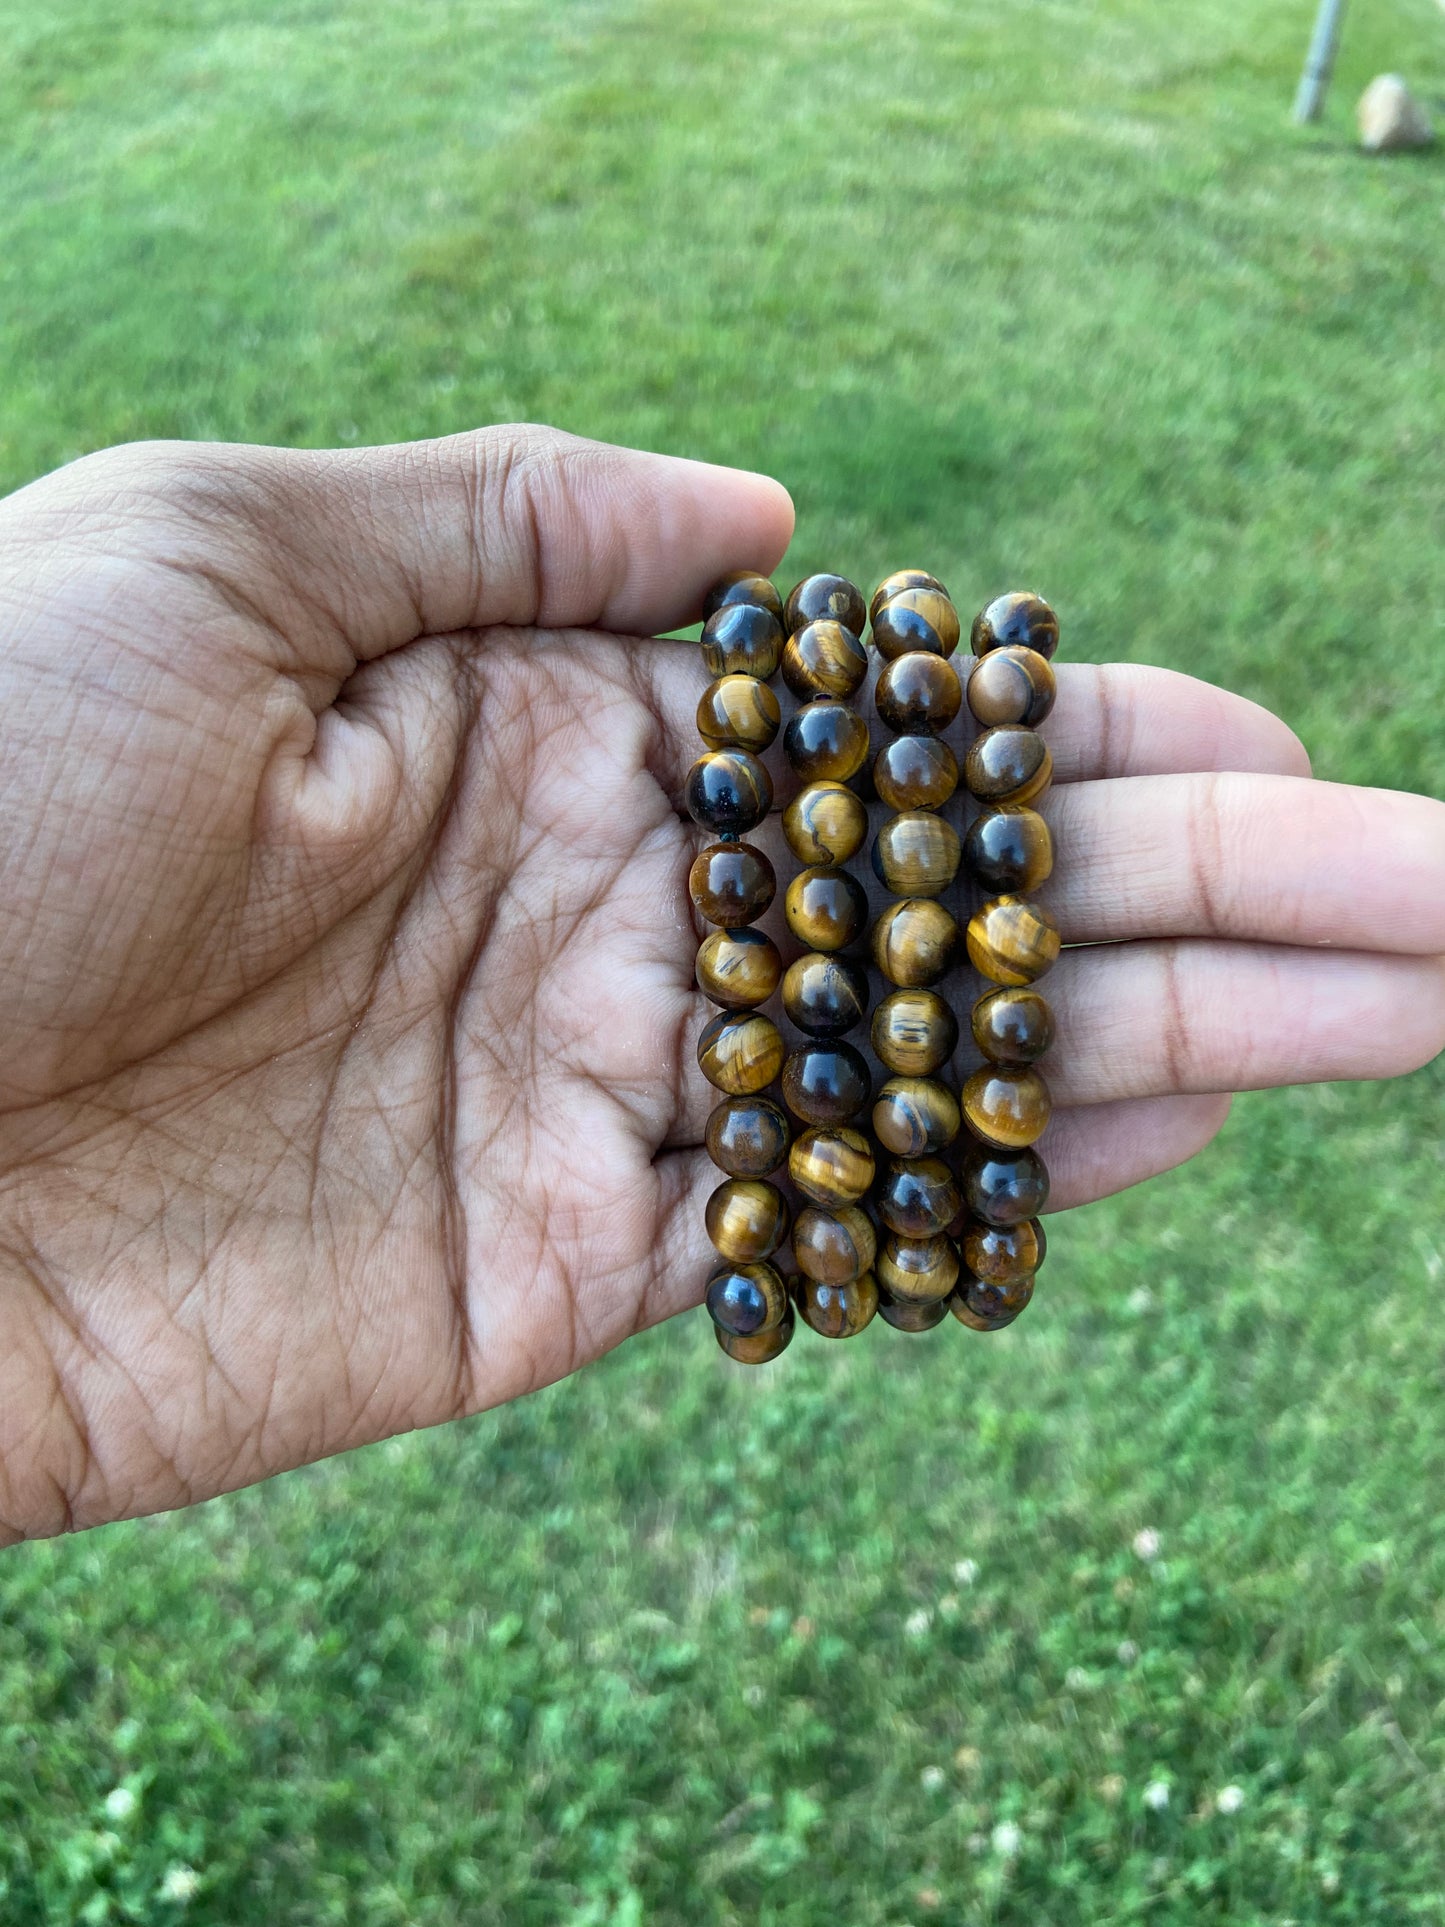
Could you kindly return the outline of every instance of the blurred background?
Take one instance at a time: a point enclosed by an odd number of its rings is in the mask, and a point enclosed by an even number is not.
[[[1439,1921],[1445,1908],[1445,1075],[1439,1065],[1403,1083],[1244,1097],[1219,1144],[1184,1172],[1058,1221],[1034,1311],[1000,1337],[797,1344],[777,1373],[727,1368],[698,1313],[511,1410],[353,1455],[201,1509],[0,1557],[0,1921],[552,1927],[883,1927]],[[324,444],[411,438],[514,417],[774,472],[797,497],[798,539],[780,575],[921,565],[942,574],[965,611],[1021,579],[1056,602],[1070,658],[1156,660],[1229,684],[1285,714],[1329,779],[1445,788],[1444,161],[1438,152],[1367,161],[1353,148],[1352,102],[1372,73],[1398,68],[1428,100],[1445,92],[1445,20],[1433,0],[1387,0],[1352,11],[1325,120],[1303,134],[1287,123],[1313,0],[729,0],[427,0],[0,0],[0,483],[7,489],[98,444],[151,435]]]

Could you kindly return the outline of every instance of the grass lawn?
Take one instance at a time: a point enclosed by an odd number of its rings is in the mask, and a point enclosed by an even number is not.
[[[725,1369],[699,1314],[512,1410],[354,1455],[202,1509],[0,1559],[0,1922],[396,1927],[1074,1927],[1437,1922],[1445,1905],[1445,1074],[1243,1098],[1221,1142],[1187,1171],[1055,1223],[1038,1303],[1009,1335],[798,1343],[776,1373]],[[1303,135],[1286,124],[1313,0],[838,0],[834,3],[384,0],[0,0],[0,486],[108,441],[149,434],[323,443],[413,437],[512,416],[773,470],[800,505],[792,570],[924,563],[971,608],[1002,583],[1034,579],[1063,609],[1070,655],[1160,660],[1232,684],[1289,716],[1327,777],[1438,790],[1445,781],[1444,158],[1365,162],[1348,144],[1353,96],[1381,68],[1445,93],[1445,22],[1430,0],[1354,10],[1326,123]]]

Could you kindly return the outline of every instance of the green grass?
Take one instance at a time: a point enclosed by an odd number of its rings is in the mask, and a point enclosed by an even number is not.
[[[1437,1921],[1445,1882],[1445,1180],[1439,1067],[1401,1085],[1253,1096],[1194,1168],[1057,1223],[1039,1305],[1007,1338],[803,1343],[757,1379],[724,1369],[698,1322],[655,1333],[553,1392],[459,1428],[374,1449],[188,1514],[13,1553],[0,1562],[0,1921],[585,1927],[1021,1927]],[[793,566],[936,567],[968,606],[1005,581],[1035,579],[1064,609],[1070,654],[1162,660],[1231,683],[1286,713],[1329,777],[1439,789],[1445,688],[1440,340],[1445,284],[1440,156],[1367,163],[1348,144],[1353,95],[1384,67],[1445,92],[1445,31],[1428,0],[1353,11],[1326,124],[1301,135],[1285,119],[1313,7],[1252,0],[911,0],[478,3],[0,0],[0,482],[9,487],[90,446],[150,433],[319,443],[425,435],[510,416],[771,469],[800,507]]]

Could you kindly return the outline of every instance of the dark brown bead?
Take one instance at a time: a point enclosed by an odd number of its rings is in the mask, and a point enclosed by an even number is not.
[[[782,814],[783,830],[790,848],[799,860],[808,864],[845,864],[861,847],[867,832],[867,808],[856,793],[838,781],[811,782],[796,795]]]
[[[781,712],[776,694],[763,682],[749,675],[726,675],[711,682],[698,702],[696,721],[699,734],[710,748],[738,747],[758,755],[771,745],[781,726]]]
[[[710,1239],[721,1256],[738,1264],[769,1257],[787,1236],[790,1215],[787,1203],[777,1187],[765,1181],[729,1178],[712,1192],[705,1207],[705,1228]]]
[[[716,678],[730,673],[744,673],[766,682],[777,672],[784,644],[783,628],[769,610],[750,604],[731,604],[718,609],[705,623],[701,637],[701,653],[709,675]]]
[[[835,955],[805,953],[789,966],[782,983],[783,1008],[797,1028],[812,1037],[837,1038],[852,1029],[866,1016],[868,1005],[868,982],[866,974],[858,965]]]
[[[887,661],[912,651],[925,651],[946,658],[954,652],[961,634],[961,626],[952,602],[938,591],[924,588],[910,588],[899,592],[880,607],[872,620],[872,639],[881,657]]]
[[[767,770],[757,758],[742,749],[731,748],[707,752],[693,763],[686,780],[686,802],[690,814],[701,826],[715,834],[746,834],[766,818],[772,802],[772,785]]]
[[[790,881],[785,896],[785,914],[788,927],[799,940],[817,951],[836,951],[854,942],[867,926],[868,901],[862,886],[846,869],[830,866],[806,868]]]
[[[964,1199],[973,1216],[988,1224],[1008,1226],[1039,1216],[1048,1201],[1049,1178],[1041,1157],[1031,1148],[1009,1152],[978,1144],[967,1153],[960,1167],[959,1178]]]
[[[961,1125],[960,1104],[948,1087],[934,1079],[897,1076],[885,1081],[873,1105],[872,1120],[874,1132],[883,1147],[898,1157],[917,1158],[945,1149],[957,1136]]]
[[[792,692],[804,700],[820,695],[845,698],[855,693],[867,674],[867,652],[857,635],[837,621],[821,620],[808,623],[787,640],[781,660],[783,679]]]
[[[880,1288],[878,1295],[878,1314],[892,1327],[902,1332],[919,1333],[933,1329],[947,1317],[948,1301],[917,1301],[894,1299]]]
[[[872,1267],[876,1251],[876,1234],[869,1216],[857,1205],[843,1205],[827,1210],[811,1206],[800,1211],[794,1228],[793,1253],[799,1269],[805,1276],[823,1283],[842,1284],[857,1278]]]
[[[783,1067],[781,1084],[784,1100],[791,1112],[807,1124],[832,1125],[848,1123],[865,1107],[871,1095],[871,1080],[866,1061],[858,1050],[841,1040],[806,1045],[790,1053]]]
[[[1009,806],[985,811],[969,826],[964,844],[968,872],[974,881],[991,894],[1027,893],[1038,888],[1053,871],[1053,844],[1045,818],[1027,807]]]
[[[714,1002],[730,1010],[749,1009],[766,1001],[776,991],[782,975],[781,957],[771,939],[752,928],[732,930],[718,929],[705,938],[697,953],[695,971],[698,987]]]
[[[953,960],[959,938],[958,925],[945,907],[933,899],[906,898],[888,907],[880,915],[873,928],[873,955],[880,971],[895,985],[915,987],[931,985],[943,976]]]
[[[1051,782],[1053,769],[1051,753],[1040,735],[1030,729],[1011,724],[985,730],[971,743],[965,759],[964,776],[969,791],[982,802],[995,806],[1008,803],[1019,805],[1033,803],[1045,794]]]
[[[789,1174],[798,1190],[815,1203],[829,1207],[857,1202],[867,1191],[874,1179],[875,1161],[869,1142],[862,1133],[844,1126],[805,1131],[794,1143],[788,1157]]]
[[[884,1169],[876,1196],[877,1210],[885,1225],[893,1232],[908,1238],[929,1238],[945,1231],[958,1215],[962,1200],[949,1167],[940,1158],[928,1156],[894,1160]]]
[[[710,618],[722,607],[741,604],[764,608],[776,617],[781,626],[783,614],[782,596],[772,581],[761,573],[749,570],[737,570],[721,578],[708,593],[703,606],[704,619]]]
[[[967,699],[972,716],[985,728],[1008,724],[1038,727],[1053,709],[1056,693],[1056,680],[1049,660],[1034,650],[1010,644],[975,659],[967,684]]]
[[[1047,1083],[1039,1071],[1031,1067],[1007,1067],[988,1063],[974,1072],[965,1083],[961,1096],[964,1116],[973,1134],[987,1143],[1007,1149],[1021,1148],[1035,1142],[1045,1131],[1051,1115],[1052,1102]]]
[[[937,809],[947,802],[958,784],[958,765],[952,749],[938,738],[919,735],[899,736],[880,750],[873,763],[873,780],[878,797],[893,810]]]
[[[1060,932],[1048,915],[1019,896],[1005,895],[989,901],[970,920],[966,932],[967,951],[975,969],[988,980],[1005,985],[1023,985],[1033,982],[1051,968],[1060,952]]]
[[[895,1301],[936,1302],[947,1298],[959,1277],[959,1261],[951,1240],[941,1234],[919,1240],[891,1234],[875,1256],[875,1276],[880,1289]]]
[[[820,573],[803,578],[790,591],[784,604],[784,626],[790,635],[808,623],[824,619],[836,620],[858,636],[862,635],[866,621],[866,609],[860,592],[852,582],[836,574]]]
[[[1054,1026],[1051,1009],[1041,994],[1024,986],[992,990],[978,999],[971,1012],[971,1030],[976,1046],[989,1061],[1004,1064],[1029,1064],[1045,1054],[1053,1042]]]
[[[960,840],[952,825],[932,811],[903,811],[887,821],[880,829],[874,841],[871,864],[877,877],[895,894],[913,897],[936,897],[954,881],[961,857]]]
[[[878,1291],[871,1271],[865,1271],[861,1276],[839,1285],[800,1276],[794,1284],[793,1297],[798,1316],[819,1335],[832,1339],[844,1339],[857,1335],[870,1323],[878,1308]]]
[[[772,1362],[786,1349],[793,1337],[796,1323],[794,1311],[790,1303],[779,1324],[766,1330],[743,1337],[734,1336],[715,1323],[713,1329],[721,1349],[735,1362],[747,1365],[759,1365]]]
[[[767,910],[775,894],[775,877],[771,864],[762,853],[743,841],[709,845],[695,857],[689,873],[689,894],[702,917],[713,924],[730,928],[750,925]]]
[[[981,657],[995,648],[1016,645],[1031,648],[1049,660],[1055,655],[1060,637],[1057,616],[1044,600],[1032,592],[1010,592],[995,598],[976,617],[972,626],[971,647],[975,656]]]
[[[738,1264],[723,1264],[715,1269],[708,1280],[705,1302],[709,1315],[720,1329],[739,1338],[775,1328],[785,1319],[789,1299],[783,1280],[776,1268],[763,1260]]]
[[[1022,1277],[1031,1277],[1043,1263],[1046,1252],[1046,1240],[1041,1220],[1033,1219],[1012,1226],[994,1226],[969,1221],[961,1240],[961,1256],[965,1270],[975,1278],[992,1282],[1003,1282]]]
[[[1004,1282],[962,1279],[949,1301],[949,1308],[962,1324],[975,1331],[990,1332],[1002,1329],[1013,1322],[1027,1306],[1033,1295],[1035,1281],[1031,1275]]]
[[[716,1088],[735,1095],[752,1094],[765,1088],[780,1075],[786,1053],[783,1037],[771,1019],[746,1008],[737,1012],[723,1011],[709,1021],[699,1036],[697,1051],[698,1064],[707,1080]]]
[[[914,651],[899,656],[886,664],[876,684],[875,703],[882,722],[897,733],[931,735],[946,729],[958,715],[962,700],[962,686],[953,664],[932,653]]]
[[[840,700],[824,698],[805,704],[790,720],[784,732],[784,750],[793,769],[807,782],[829,780],[842,783],[857,772],[867,759],[869,740],[868,726],[858,712]]]
[[[791,1128],[785,1113],[776,1103],[756,1095],[730,1097],[713,1109],[706,1126],[706,1145],[711,1161],[731,1177],[761,1179],[777,1169],[788,1156]]]
[[[941,1067],[952,1055],[958,1042],[958,1023],[947,1003],[932,990],[913,988],[896,989],[881,1001],[874,1015],[870,1038],[875,1052],[887,1069],[902,1075],[926,1076]]]
[[[883,606],[905,590],[919,588],[931,590],[950,600],[947,589],[936,576],[917,569],[902,569],[891,573],[880,582],[874,592],[869,605],[870,622]]]

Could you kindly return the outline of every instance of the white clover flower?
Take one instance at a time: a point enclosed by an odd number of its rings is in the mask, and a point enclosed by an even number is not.
[[[1232,1783],[1221,1789],[1216,1798],[1216,1807],[1221,1814],[1232,1815],[1240,1811],[1244,1803],[1245,1796],[1242,1788]]]
[[[924,1791],[933,1793],[942,1789],[945,1783],[945,1774],[942,1768],[936,1765],[930,1765],[921,1771],[920,1782]]]
[[[930,1629],[932,1622],[930,1612],[921,1608],[911,1613],[905,1623],[905,1633],[912,1638],[920,1638],[926,1635]]]
[[[993,1829],[991,1838],[994,1851],[1004,1858],[1011,1858],[1016,1856],[1022,1844],[1022,1831],[1014,1822],[1002,1822]]]
[[[199,1876],[189,1865],[174,1864],[167,1870],[159,1889],[159,1897],[164,1900],[184,1903],[194,1897],[199,1888]]]
[[[1065,1676],[1065,1687],[1072,1692],[1088,1692],[1092,1684],[1091,1676],[1085,1668],[1078,1666],[1071,1666]]]
[[[1147,1286],[1140,1286],[1130,1293],[1126,1302],[1128,1310],[1136,1316],[1141,1316],[1153,1309],[1156,1301],[1152,1293]]]
[[[954,1578],[959,1585],[970,1586],[975,1583],[979,1572],[979,1565],[972,1559],[966,1558],[957,1561],[953,1569]]]
[[[1161,1535],[1153,1528],[1144,1528],[1137,1533],[1132,1542],[1132,1548],[1136,1556],[1145,1563],[1152,1563],[1159,1558],[1162,1547]]]
[[[1143,1797],[1145,1805],[1154,1812],[1163,1812],[1170,1804],[1170,1790],[1168,1784],[1162,1781],[1156,1780],[1151,1782],[1144,1788]]]
[[[1128,1638],[1119,1643],[1116,1649],[1116,1657],[1121,1664],[1128,1666],[1136,1662],[1139,1656],[1139,1649],[1136,1643]]]
[[[107,1817],[116,1822],[123,1822],[134,1816],[138,1803],[135,1793],[127,1787],[117,1786],[107,1794],[104,1804],[104,1809]]]

